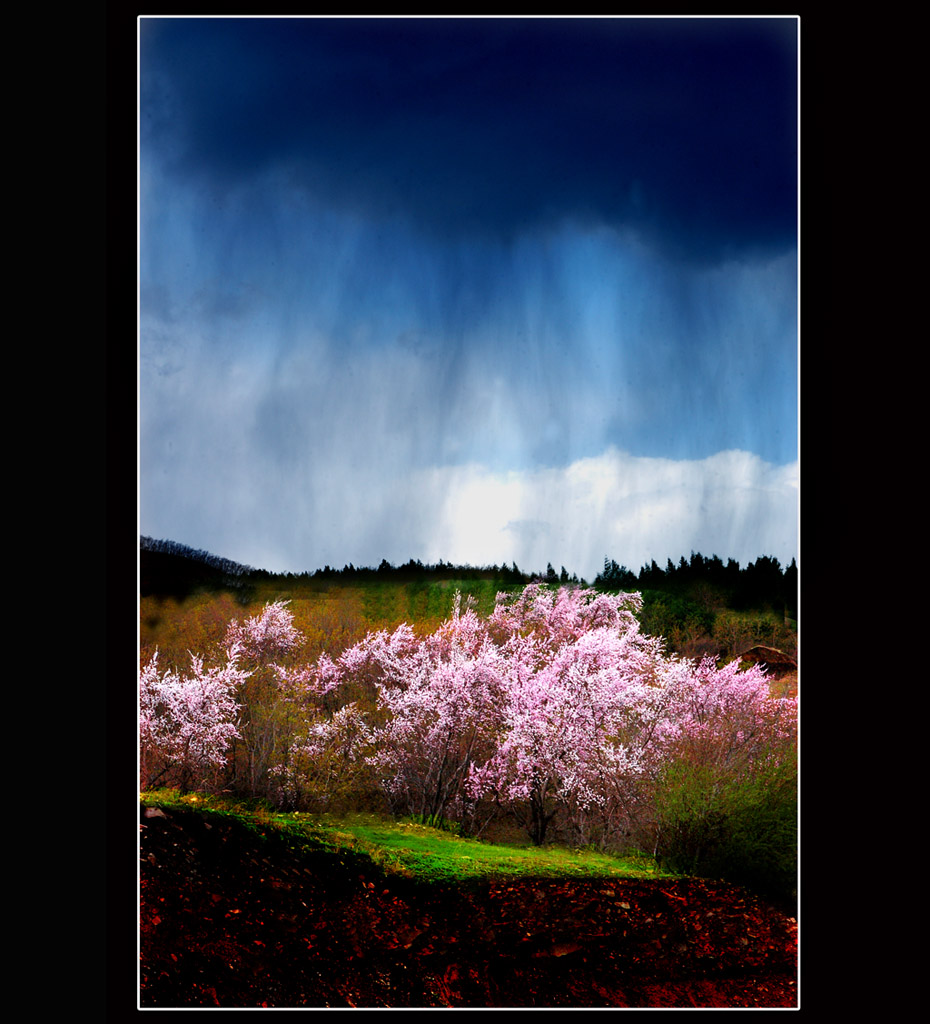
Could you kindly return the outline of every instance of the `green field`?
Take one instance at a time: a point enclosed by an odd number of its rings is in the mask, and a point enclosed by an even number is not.
[[[170,809],[199,810],[204,816],[232,816],[255,831],[334,851],[345,850],[365,856],[387,873],[402,875],[423,882],[467,882],[516,878],[639,878],[672,877],[659,870],[649,858],[619,857],[588,850],[573,850],[562,847],[494,843],[457,836],[451,832],[405,819],[396,820],[371,814],[353,814],[341,816],[273,812],[257,806],[204,794],[180,794],[175,790],[161,789],[140,794],[143,806]]]

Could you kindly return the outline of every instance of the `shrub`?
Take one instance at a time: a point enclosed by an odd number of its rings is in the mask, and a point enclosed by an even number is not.
[[[797,863],[797,760],[793,746],[773,752],[765,760],[741,772],[730,772],[717,765],[695,765],[684,758],[668,764],[661,774],[656,799],[657,830],[656,857],[665,868],[682,873],[721,879],[745,886],[781,904],[793,905],[796,899]]]

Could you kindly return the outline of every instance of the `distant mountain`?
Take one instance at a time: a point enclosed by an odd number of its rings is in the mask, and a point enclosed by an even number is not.
[[[170,540],[156,540],[142,535],[140,539],[140,596],[170,596],[181,599],[198,590],[241,589],[247,585],[250,576],[256,571],[252,568]]]

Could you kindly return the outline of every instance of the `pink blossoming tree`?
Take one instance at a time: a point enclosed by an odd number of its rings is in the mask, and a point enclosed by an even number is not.
[[[662,641],[641,632],[639,594],[601,594],[575,587],[532,584],[516,596],[499,594],[494,611],[484,619],[457,599],[451,617],[427,637],[407,625],[370,634],[334,660],[324,654],[310,666],[296,663],[303,640],[284,601],[271,604],[245,622],[230,624],[218,667],[208,669],[194,656],[190,675],[158,671],[157,654],[141,672],[140,721],[144,780],[152,781],[170,771],[186,784],[226,765],[232,744],[241,743],[246,771],[231,783],[294,806],[327,808],[376,784],[393,809],[435,822],[449,817],[476,833],[482,817],[506,811],[519,821],[535,844],[547,841],[557,818],[560,837],[577,844],[628,845],[695,864],[724,833],[738,835],[750,861],[758,852],[748,839],[764,820],[778,833],[768,846],[790,854],[790,814],[795,776],[796,700],[773,697],[763,670],[667,656]]]
[[[280,744],[277,759],[269,770],[274,798],[280,806],[326,811],[332,808],[340,799],[349,797],[364,786],[365,758],[368,748],[369,727],[357,701],[334,701],[334,693],[341,680],[340,670],[325,653],[312,666],[296,667],[274,666],[280,704],[287,722],[287,742]]]
[[[276,601],[265,605],[259,613],[242,622],[234,619],[228,626],[225,637],[225,654],[248,668],[248,679],[241,691],[240,737],[235,746],[230,785],[235,788],[245,788],[252,797],[266,795],[269,769],[282,758],[289,742],[292,719],[288,706],[282,704],[279,694],[279,677],[293,668],[293,658],[305,639],[295,625],[287,601]]]
[[[618,785],[639,774],[642,751],[662,703],[661,677],[663,659],[660,641],[641,635],[635,613],[640,607],[639,595],[599,595],[587,590],[564,587],[555,592],[533,584],[514,601],[499,600],[489,624],[502,640],[502,655],[507,666],[498,747],[485,764],[471,768],[469,790],[474,797],[491,796],[520,820],[534,843],[544,843],[550,822],[560,809],[574,816],[576,828],[592,809],[605,807],[607,783]]]
[[[487,633],[487,626],[470,607],[462,612],[458,596],[452,617],[433,634],[420,640],[409,626],[403,625],[392,633],[376,632],[343,654],[338,666],[344,680],[358,674],[377,680],[377,707],[369,737],[372,749],[368,761],[393,807],[432,822],[443,818],[453,804],[461,804],[465,798],[464,785],[472,765],[489,757],[496,741],[501,704],[504,657]]]
[[[265,664],[284,657],[296,650],[303,642],[303,636],[293,623],[293,617],[286,600],[266,604],[259,614],[251,617],[244,624],[235,619],[228,626],[225,639],[225,646],[229,657]]]
[[[369,759],[394,807],[429,818],[459,815],[483,800],[510,811],[535,843],[545,842],[551,820],[560,812],[577,842],[628,836],[652,823],[649,812],[663,764],[703,734],[718,753],[722,745],[747,762],[753,760],[755,738],[770,738],[775,721],[790,723],[795,709],[770,698],[764,675],[756,668],[741,673],[736,665],[718,669],[710,659],[697,664],[665,655],[661,640],[643,635],[636,616],[642,604],[637,594],[604,595],[577,588],[531,585],[515,598],[500,595],[494,612],[485,621],[456,604],[452,617],[433,634],[420,639],[409,626],[373,634],[343,654],[333,671],[344,681],[360,674],[373,681],[378,695],[378,721],[371,724]]]
[[[195,783],[204,785],[207,778],[224,766],[231,742],[239,735],[237,718],[240,707],[234,696],[247,675],[234,658],[221,667],[205,668],[201,658],[191,655],[191,672],[186,675],[170,670],[159,673],[157,650],[140,675],[139,725],[140,729],[141,783],[145,789],[164,776],[185,790]]]

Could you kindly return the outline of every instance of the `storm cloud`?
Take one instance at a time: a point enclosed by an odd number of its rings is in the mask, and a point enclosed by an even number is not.
[[[592,578],[607,554],[632,566],[698,550],[746,560],[766,552],[789,561],[797,552],[797,23],[795,19],[230,19],[146,18],[140,19],[140,530],[273,570],[422,559],[544,567],[548,561]]]

